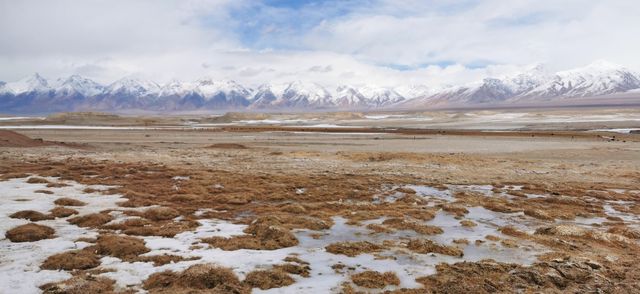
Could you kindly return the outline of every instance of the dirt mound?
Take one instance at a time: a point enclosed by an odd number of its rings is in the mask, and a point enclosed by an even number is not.
[[[54,236],[55,230],[49,227],[41,225],[31,223],[16,227],[6,232],[5,236],[12,242],[31,242],[46,239],[52,238]]]
[[[53,255],[47,258],[41,266],[42,269],[55,270],[72,270],[76,269],[83,270],[92,268],[96,267],[100,265],[100,261],[97,255],[92,250],[88,249],[82,250],[75,250],[61,253]]]
[[[19,211],[14,213],[10,215],[11,218],[22,219],[26,219],[33,222],[44,220],[54,219],[53,218],[53,217],[49,215],[43,214],[43,213],[31,210],[26,210],[22,211]]]
[[[151,251],[145,245],[144,241],[138,238],[126,236],[110,235],[100,235],[97,240],[96,245],[96,250],[98,254],[104,255],[108,255],[119,258],[123,260],[135,260],[139,255]]]
[[[367,288],[381,289],[389,285],[393,285],[396,286],[400,284],[400,281],[396,274],[392,272],[388,272],[382,273],[375,271],[366,271],[353,275],[351,278],[354,283],[359,286]]]
[[[0,147],[37,147],[54,145],[54,143],[48,142],[38,139],[32,139],[26,136],[12,131],[4,130],[0,130]]]
[[[248,149],[248,147],[244,145],[236,143],[217,143],[209,146],[206,148],[221,149]]]
[[[94,276],[87,274],[82,274],[84,275],[75,276],[68,280],[56,283],[50,283],[40,286],[44,294],[74,294],[97,293],[113,293],[115,281],[107,278]]]
[[[280,270],[276,269],[270,270],[260,270],[249,272],[243,282],[255,288],[260,288],[261,290],[265,290],[273,288],[278,288],[290,285],[296,282],[286,273]]]
[[[152,274],[148,279],[144,281],[143,287],[151,293],[224,293],[237,293],[242,294],[251,292],[249,288],[241,284],[237,277],[230,269],[206,264],[199,264],[190,267],[181,273],[176,273],[168,271]],[[207,290],[205,291],[196,291],[198,290]]]

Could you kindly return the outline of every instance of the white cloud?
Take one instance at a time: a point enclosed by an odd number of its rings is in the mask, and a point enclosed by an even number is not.
[[[632,0],[503,1],[385,0],[366,0],[362,3],[338,1],[299,9],[273,8],[247,0],[90,0],[84,1],[62,0],[0,0],[0,80],[14,80],[37,71],[50,78],[78,73],[107,83],[127,75],[139,75],[161,81],[177,78],[189,80],[204,76],[235,79],[253,86],[267,82],[286,82],[299,79],[330,85],[345,83],[357,85],[374,84],[389,86],[405,84],[447,84],[472,81],[484,77],[510,73],[527,64],[542,62],[557,70],[583,65],[597,59],[604,59],[640,70],[640,39],[640,19],[636,15],[639,6]],[[398,66],[412,69],[398,70]]]

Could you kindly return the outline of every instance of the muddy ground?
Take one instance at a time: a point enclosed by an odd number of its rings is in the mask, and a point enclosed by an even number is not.
[[[301,285],[315,286],[309,280],[332,284],[331,293],[381,292],[416,293],[574,292],[579,293],[640,293],[640,144],[634,134],[626,135],[633,139],[612,141],[600,136],[563,136],[516,134],[508,136],[487,134],[397,134],[303,133],[282,131],[74,130],[19,130],[28,137],[71,144],[0,148],[0,176],[3,181],[20,181],[43,188],[37,191],[43,197],[59,197],[56,188],[69,180],[86,186],[108,185],[111,189],[85,192],[123,196],[116,206],[91,214],[73,214],[83,203],[57,199],[56,211],[21,212],[12,216],[37,225],[60,219],[98,234],[82,240],[84,247],[55,253],[42,262],[41,269],[69,272],[72,278],[36,286],[47,293],[79,293],[80,289],[108,292],[186,293],[190,291],[213,291],[217,293],[245,293],[263,291],[305,292]],[[226,252],[283,252],[296,247],[330,256],[330,264],[320,263],[300,252],[248,269],[206,261],[206,256],[189,256],[189,250],[207,250]],[[186,251],[149,255],[152,237],[173,238],[202,227],[206,219],[241,226],[240,233],[199,239]],[[142,275],[142,282],[125,285],[109,274],[108,258],[116,258],[125,263],[147,263],[154,266],[175,265],[179,267]],[[53,238],[47,233],[21,235],[20,229],[9,234],[21,242],[41,242],[39,238]],[[370,255],[372,260],[398,265],[386,270],[358,263]],[[340,279],[323,281],[323,266],[330,266],[330,273]],[[360,232],[351,235],[338,227]],[[123,221],[114,222],[115,210]],[[432,265],[420,263],[432,257]],[[249,260],[235,260],[241,265]]]

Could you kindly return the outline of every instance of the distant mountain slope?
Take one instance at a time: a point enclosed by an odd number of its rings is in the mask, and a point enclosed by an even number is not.
[[[486,78],[481,81],[463,85],[456,85],[443,88],[432,88],[425,85],[408,85],[395,88],[388,88],[371,85],[357,87],[343,84],[332,90],[319,84],[297,81],[280,85],[266,84],[254,89],[246,87],[234,81],[205,78],[190,82],[172,81],[163,85],[150,81],[133,78],[124,78],[105,86],[83,77],[75,75],[50,82],[38,74],[13,82],[0,82],[0,113],[35,113],[86,110],[117,111],[128,110],[171,111],[206,110],[319,110],[377,109],[400,107],[416,107],[425,108],[444,105],[473,106],[567,100],[578,97],[590,97],[622,93],[640,93],[640,75],[620,66],[599,60],[585,67],[554,73],[548,73],[542,65],[535,65],[522,72],[512,76],[497,78]]]

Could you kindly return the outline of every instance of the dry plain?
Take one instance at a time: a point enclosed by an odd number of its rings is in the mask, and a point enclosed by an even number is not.
[[[562,293],[640,293],[640,139],[637,110],[572,110],[559,112],[497,112],[268,115],[227,115],[202,119],[197,116],[144,118],[91,116],[4,122],[0,137],[0,193],[1,200],[0,283],[7,293],[104,293],[115,292],[186,293],[465,293]]]

